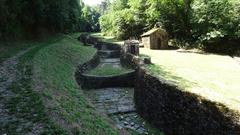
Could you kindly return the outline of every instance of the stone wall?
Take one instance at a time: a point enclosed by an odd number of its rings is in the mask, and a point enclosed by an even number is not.
[[[84,74],[85,71],[90,70],[97,67],[97,66],[100,62],[100,57],[98,57],[105,54],[103,53],[107,53],[111,54],[107,57],[115,58],[120,56],[120,54],[121,46],[115,44],[103,42],[96,38],[90,36],[86,34],[79,36],[79,41],[84,42],[87,44],[92,44],[99,50],[97,54],[89,61],[79,66],[77,71],[75,74],[76,79],[79,85],[84,89],[93,89],[111,87],[133,87],[135,78],[135,71],[130,71],[130,72],[117,75],[109,76],[99,76]],[[100,50],[102,49],[103,47],[105,51]]]
[[[84,89],[96,89],[100,88],[115,87],[133,87],[134,82],[135,72],[133,71],[134,72],[130,72],[122,74],[110,76],[96,76],[94,75],[82,74],[81,83],[82,85],[80,86]]]
[[[127,64],[138,69],[136,78],[135,87],[134,97],[136,108],[139,114],[145,119],[163,131],[167,135],[240,135],[240,119],[238,114],[221,104],[209,101],[209,100],[195,94],[188,92],[182,90],[175,85],[165,80],[148,73],[144,66],[139,65],[139,60],[135,57],[128,54],[124,54],[127,56],[122,56],[121,63]]]
[[[136,56],[129,53],[125,54],[126,53],[121,52],[120,58],[121,64],[122,65],[125,67],[131,68],[137,70],[138,70],[138,69],[143,62],[142,62],[140,58]]]
[[[82,74],[86,71],[94,68],[98,66],[97,65],[100,63],[100,59],[98,55],[96,53],[93,58],[89,61],[81,65],[79,65],[75,74],[75,79],[76,77],[77,83],[81,86],[83,84],[82,79],[83,79],[83,75]]]

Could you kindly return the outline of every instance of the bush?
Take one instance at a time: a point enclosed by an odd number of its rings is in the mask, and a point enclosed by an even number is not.
[[[214,38],[216,39],[212,39],[207,41],[203,43],[203,50],[207,52],[215,53],[226,54],[233,56],[234,55],[239,55],[240,47],[239,42],[240,44],[240,39],[232,40],[227,39],[229,38]]]

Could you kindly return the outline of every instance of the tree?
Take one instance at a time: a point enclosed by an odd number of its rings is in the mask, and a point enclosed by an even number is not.
[[[27,36],[31,37],[37,35],[43,31],[51,33],[65,33],[78,31],[86,29],[81,25],[85,23],[89,20],[85,20],[82,16],[82,10],[84,6],[83,2],[78,0],[57,0],[59,1],[47,0],[1,0],[0,3],[0,39],[13,38],[25,37]],[[90,18],[89,16],[88,19],[92,19],[96,22],[98,15],[95,11],[91,14],[96,17]],[[93,21],[88,21],[91,22]]]

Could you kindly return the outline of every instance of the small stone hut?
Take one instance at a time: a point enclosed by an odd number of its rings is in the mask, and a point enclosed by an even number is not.
[[[142,42],[145,48],[156,49],[164,49],[168,48],[168,33],[164,30],[161,28],[154,28],[145,33],[141,35],[142,39]]]

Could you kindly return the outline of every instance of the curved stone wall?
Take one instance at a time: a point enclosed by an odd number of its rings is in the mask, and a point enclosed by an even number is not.
[[[135,75],[136,71],[131,71],[117,75],[109,76],[96,76],[92,75],[84,74],[85,71],[90,70],[96,67],[100,62],[100,57],[109,58],[119,58],[120,56],[120,52],[121,48],[118,44],[107,43],[100,41],[96,38],[87,35],[83,35],[79,38],[80,42],[82,40],[88,44],[94,44],[97,49],[98,49],[98,53],[88,62],[84,63],[84,64],[79,66],[78,70],[75,75],[78,83],[83,89],[93,89],[111,87],[133,87],[134,85]]]
[[[131,72],[130,72],[113,76],[97,76],[85,74],[80,75],[82,76],[81,83],[82,84],[81,87],[85,89],[95,89],[99,88],[114,87],[133,87],[135,74],[135,71]]]
[[[83,84],[82,79],[83,79],[83,75],[82,74],[86,71],[94,68],[98,66],[97,65],[100,63],[100,59],[98,55],[96,53],[93,58],[89,61],[81,65],[79,65],[75,74],[75,79],[76,77],[77,83],[81,86]]]

